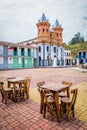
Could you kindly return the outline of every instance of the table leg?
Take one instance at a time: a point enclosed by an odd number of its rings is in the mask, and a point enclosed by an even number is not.
[[[56,111],[57,117],[57,121],[60,121],[60,112],[59,99],[57,91],[56,93],[55,91],[54,95],[56,106]]]
[[[8,80],[8,88],[10,88],[10,84]]]
[[[14,82],[13,86],[14,90],[13,95],[14,100],[16,103],[16,84]]]

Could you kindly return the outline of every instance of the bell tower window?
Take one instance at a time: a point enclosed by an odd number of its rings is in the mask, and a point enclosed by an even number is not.
[[[43,31],[44,33],[44,28]]]

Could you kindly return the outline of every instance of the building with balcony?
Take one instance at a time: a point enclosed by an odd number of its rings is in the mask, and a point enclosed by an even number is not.
[[[12,43],[4,42],[0,42],[0,69],[8,69],[23,68],[30,68],[34,67],[34,49],[37,49],[34,47],[32,47],[24,45],[20,45]]]
[[[87,50],[81,50],[77,52],[77,57],[76,55],[77,62],[77,66],[79,64],[83,64],[87,63]]]
[[[71,50],[64,50],[64,57],[65,65],[72,65],[73,62],[71,54]]]

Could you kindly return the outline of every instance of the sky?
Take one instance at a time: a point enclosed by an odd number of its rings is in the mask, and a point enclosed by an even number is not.
[[[37,37],[37,28],[36,24],[38,23],[38,19],[40,19],[42,15],[42,13],[44,13],[51,24],[51,28],[55,21],[57,18],[59,22],[62,26],[63,30],[63,42],[64,42],[68,43],[77,32],[80,32],[82,37],[83,35],[86,42],[87,40],[87,0],[0,0],[0,41],[4,41],[16,43],[24,41]]]

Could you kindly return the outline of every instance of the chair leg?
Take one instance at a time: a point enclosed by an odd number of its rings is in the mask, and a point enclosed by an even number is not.
[[[53,122],[53,112],[51,112],[52,120]]]
[[[74,118],[75,116],[74,110],[73,109],[72,114]]]
[[[7,104],[7,99],[8,93],[6,92],[4,92],[5,104]]]
[[[52,118],[51,118],[53,122],[53,112],[49,107],[48,105],[49,111],[50,113]]]
[[[70,116],[71,114],[70,109],[71,111],[71,106],[70,105],[66,105],[67,113],[67,120],[70,121]]]
[[[43,113],[43,118],[45,118],[46,112],[46,104],[44,102]]]
[[[2,97],[2,103],[4,101],[4,97]]]
[[[46,108],[48,107],[46,103],[45,102],[43,109],[43,118],[45,118],[46,112]],[[51,118],[53,122],[53,112],[48,108],[51,115]]]
[[[4,100],[4,95],[2,93],[2,103]]]
[[[40,111],[41,115],[43,111],[43,107],[44,107],[42,103],[40,103]]]

